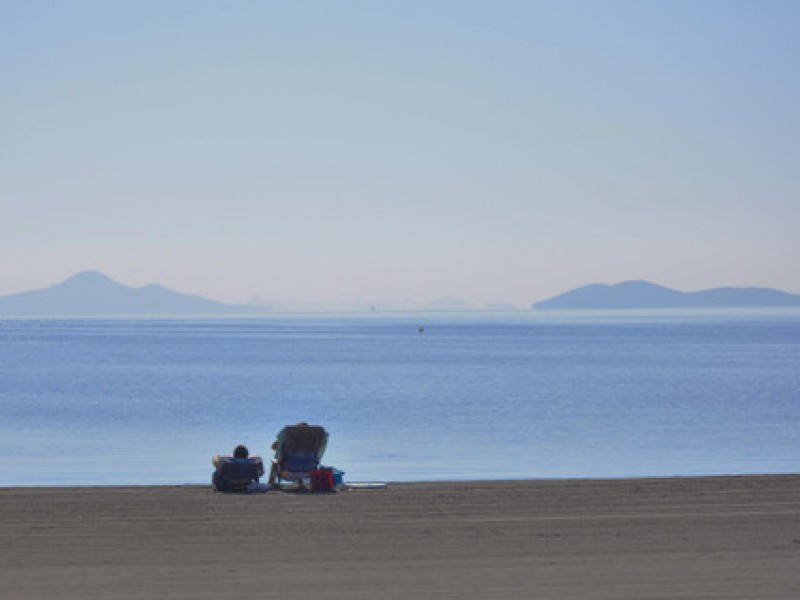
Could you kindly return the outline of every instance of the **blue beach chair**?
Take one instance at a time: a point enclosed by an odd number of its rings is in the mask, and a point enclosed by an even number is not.
[[[304,480],[309,478],[312,471],[318,468],[327,443],[328,434],[322,426],[296,425],[285,427],[282,433],[280,445],[276,450],[277,459],[273,460],[273,468],[277,470],[276,484],[280,485],[280,481],[298,482],[302,488]]]
[[[212,478],[212,487],[214,491],[226,492],[247,491],[259,483],[260,477],[264,475],[264,468],[262,459],[257,456],[242,458],[215,455],[212,460],[215,469]]]

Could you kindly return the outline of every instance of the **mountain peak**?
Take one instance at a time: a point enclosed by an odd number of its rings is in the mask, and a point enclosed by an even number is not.
[[[91,270],[87,270],[81,271],[75,274],[67,279],[96,279],[111,280],[111,278],[106,275],[98,270]]]
[[[100,283],[106,284],[110,283],[120,285],[119,283],[97,270],[86,270],[75,274],[63,281],[60,285],[68,284],[79,285],[97,284]]]

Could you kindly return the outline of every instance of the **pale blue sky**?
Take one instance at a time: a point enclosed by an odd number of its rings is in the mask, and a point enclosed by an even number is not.
[[[307,302],[458,297],[479,303],[508,302],[525,305],[584,283],[644,279],[686,290],[723,285],[764,285],[800,293],[800,3],[772,1],[408,2],[130,1],[19,1],[0,2],[0,295],[50,285],[78,271],[95,268],[128,285],[156,283],[226,301],[298,298]]]

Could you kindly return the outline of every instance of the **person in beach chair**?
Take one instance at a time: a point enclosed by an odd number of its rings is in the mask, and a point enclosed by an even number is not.
[[[302,488],[304,479],[308,478],[311,472],[318,467],[327,445],[328,433],[322,426],[310,425],[304,421],[297,424],[284,427],[279,433],[271,448],[275,451],[269,478],[269,485],[278,489],[280,480],[295,481]]]
[[[233,456],[223,456],[215,455],[212,460],[215,470],[212,476],[212,487],[214,491],[247,491],[253,485],[257,485],[264,472],[263,460],[257,456],[250,457],[247,447],[243,445],[239,445],[234,449]]]

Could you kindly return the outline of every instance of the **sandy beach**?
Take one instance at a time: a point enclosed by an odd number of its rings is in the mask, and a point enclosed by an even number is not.
[[[800,599],[800,475],[693,478],[392,484],[384,490],[354,490],[328,494],[279,492],[251,495],[216,494],[202,486],[0,489],[0,577],[3,599],[273,598],[479,598],[640,599]]]

